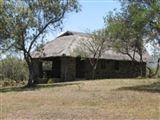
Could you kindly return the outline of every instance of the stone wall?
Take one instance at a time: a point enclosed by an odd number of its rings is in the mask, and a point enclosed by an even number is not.
[[[110,60],[101,59],[100,61],[99,59],[99,65],[98,63],[97,69],[95,73],[95,77],[98,79],[107,78],[132,78],[139,77],[141,74],[141,67],[139,66],[142,66],[142,75],[145,76],[146,76],[146,63],[144,63],[144,62],[140,64],[139,62],[124,61]],[[83,61],[85,65],[84,66],[84,67],[79,69],[82,69],[77,71],[82,71],[80,72],[84,73],[84,78],[87,79],[91,79],[92,73],[92,68],[89,62],[89,60],[84,60],[86,61]]]
[[[146,72],[145,63],[139,64],[141,63],[128,61],[124,61],[108,60],[103,60],[105,61],[103,64],[102,60],[103,61],[102,59],[99,63],[96,73],[96,77],[99,78],[134,78],[140,76],[141,76],[141,67],[139,66],[142,66],[142,75],[145,76]]]
[[[76,58],[63,56],[64,57],[59,57],[55,59],[54,58],[48,59],[46,60],[53,61],[53,64],[51,73],[53,74],[52,77],[52,78],[56,77],[57,78],[61,78],[57,81],[55,82],[73,81],[79,78],[82,79],[91,79],[92,77],[92,68],[88,59],[82,60],[80,58]],[[96,70],[95,73],[95,75],[96,79],[115,78],[133,78],[141,76],[141,70],[144,77],[145,75],[146,77],[146,63],[144,62],[140,64],[139,62],[126,61],[110,60],[100,59]],[[34,67],[36,76],[40,78],[39,83],[45,83],[46,81],[47,80],[40,77],[43,75],[42,66],[42,62],[39,62],[41,61],[35,59],[34,63]],[[142,67],[142,71],[141,69]]]

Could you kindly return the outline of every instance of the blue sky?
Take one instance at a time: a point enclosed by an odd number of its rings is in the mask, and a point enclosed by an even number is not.
[[[58,31],[53,33],[51,33],[47,36],[47,40],[52,40],[58,35],[63,32],[68,30],[70,31],[85,32],[89,30],[90,31],[91,31],[103,28],[104,26],[104,21],[103,19],[109,11],[111,11],[115,9],[120,9],[120,4],[118,0],[79,0],[79,2],[81,6],[81,11],[78,13],[72,13],[66,16],[65,20],[64,21],[64,26],[62,31]]]

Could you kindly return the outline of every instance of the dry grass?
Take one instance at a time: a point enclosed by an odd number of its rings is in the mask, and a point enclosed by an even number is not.
[[[13,88],[6,89],[8,88],[1,89],[1,114],[0,112],[1,119],[5,119],[9,120],[16,119],[16,120],[27,119],[40,120],[38,119],[47,120],[45,119],[53,120],[60,119],[58,120],[65,119],[84,119],[89,120],[87,119],[93,120],[101,119],[108,120],[135,120],[133,119],[142,120],[160,120],[160,84],[155,80],[129,79],[122,80],[118,79],[108,80],[83,81],[56,84],[52,85],[42,85],[37,87],[33,89]]]

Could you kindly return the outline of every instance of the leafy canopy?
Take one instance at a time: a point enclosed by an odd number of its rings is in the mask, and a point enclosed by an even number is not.
[[[29,53],[33,47],[33,46],[38,44],[40,39],[42,39],[46,33],[50,30],[55,30],[62,25],[63,20],[67,12],[68,13],[74,11],[78,12],[79,10],[79,5],[77,1],[75,0],[18,0],[20,1],[14,0],[6,0],[2,2],[0,2],[0,22],[0,35],[1,47],[5,48],[10,47],[8,48],[13,48],[18,51],[21,50]]]

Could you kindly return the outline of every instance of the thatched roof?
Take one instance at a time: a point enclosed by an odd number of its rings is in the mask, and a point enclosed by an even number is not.
[[[67,56],[76,57],[80,55],[76,54],[75,54],[74,50],[78,47],[79,41],[86,39],[89,39],[89,35],[84,33],[76,32],[67,31],[59,36],[53,40],[44,45],[42,52],[38,51],[33,52],[32,57],[35,58],[45,58],[52,57]],[[128,56],[120,53],[118,53],[111,49],[104,51],[101,57],[102,59],[106,59],[121,60],[131,60]],[[146,52],[143,56],[143,60],[146,62],[149,57],[148,53]],[[139,57],[136,53],[135,57],[138,61],[139,59]]]

